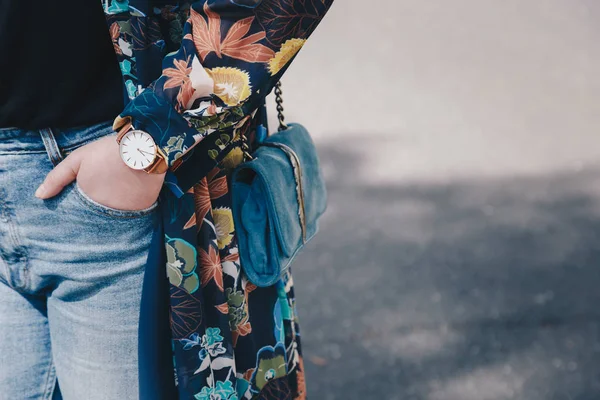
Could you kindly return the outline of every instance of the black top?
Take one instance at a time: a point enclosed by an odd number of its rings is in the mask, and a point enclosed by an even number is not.
[[[13,127],[35,129],[50,127],[59,128],[75,127],[113,119],[123,110],[123,93],[121,76],[100,0],[25,1],[21,0],[0,0],[0,127]]]

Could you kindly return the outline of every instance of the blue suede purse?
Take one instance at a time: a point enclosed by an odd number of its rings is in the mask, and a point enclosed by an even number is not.
[[[232,176],[232,207],[237,236],[241,266],[250,282],[260,287],[270,286],[277,282],[287,270],[297,254],[316,233],[318,229],[318,220],[326,208],[327,197],[325,185],[320,168],[315,146],[307,130],[299,124],[291,124],[285,129],[266,138],[253,153],[250,160],[242,164],[235,169]]]

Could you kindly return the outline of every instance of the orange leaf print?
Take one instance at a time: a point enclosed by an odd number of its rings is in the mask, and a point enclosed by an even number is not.
[[[177,300],[175,304],[171,306],[170,321],[174,339],[186,338],[192,333],[196,331],[202,323],[203,319],[202,309],[202,305],[198,299],[187,292],[183,289],[172,285],[170,285],[170,293],[171,298]]]
[[[226,302],[219,305],[216,305],[215,308],[217,308],[220,312],[224,314],[228,314],[229,310],[229,307],[227,303]]]
[[[199,249],[199,253],[201,262],[201,278],[202,286],[205,287],[210,281],[214,281],[218,288],[223,292],[223,277],[222,268],[219,256],[213,245],[209,245],[208,253],[203,249]]]
[[[205,178],[200,181],[193,187],[194,193],[195,212],[196,224],[202,224],[202,222],[210,210],[211,208],[211,201],[210,197],[209,190],[206,178]]]
[[[210,199],[216,199],[225,195],[228,191],[227,179],[224,175],[210,182],[208,187],[210,194]]]
[[[222,262],[235,262],[239,260],[239,253],[232,253],[226,256],[227,257],[222,258]]]
[[[306,386],[304,368],[304,364],[302,356],[299,356],[299,363],[298,368],[296,373],[297,385],[297,396],[294,400],[306,400]]]
[[[163,76],[168,77],[163,86],[164,89],[179,88],[177,100],[180,107],[184,107],[192,97],[194,94],[195,89],[194,89],[189,75],[192,71],[192,69],[189,65],[190,56],[185,60],[174,60],[173,63],[174,67],[163,69]]]
[[[190,228],[194,226],[196,226],[197,221],[196,220],[196,214],[194,213],[186,223],[183,228],[185,230]]]
[[[195,91],[190,81],[188,81],[180,87],[180,89],[177,98],[178,105],[180,106],[180,109],[185,107],[193,96]]]
[[[220,15],[211,11],[206,1],[203,10],[207,20],[199,13],[192,8],[189,20],[192,25],[192,38],[198,54],[203,62],[207,55],[213,52],[221,59],[223,55],[249,62],[267,62],[276,54],[273,50],[257,42],[267,37],[264,31],[245,36],[249,33],[252,24],[255,18],[254,16],[235,22],[229,29],[225,38],[221,42],[221,22]]]
[[[257,286],[249,282],[248,282],[245,288],[246,293],[249,293],[257,289]]]
[[[241,336],[245,336],[252,332],[252,328],[250,323],[248,322],[245,323],[237,326],[237,330]]]
[[[122,51],[120,47],[119,46],[118,41],[120,33],[120,28],[117,22],[113,22],[115,23],[112,23],[109,29],[110,34],[113,44],[114,50],[118,55],[122,55]]]
[[[191,81],[189,75],[193,69],[190,67],[188,67],[189,61],[189,57],[185,60],[177,60],[177,59],[173,61],[174,68],[167,68],[163,70],[163,74],[169,78],[164,84],[164,89],[175,88],[180,86]]]
[[[243,378],[248,381],[251,381],[251,378],[255,370],[255,368],[250,368],[252,369],[249,369],[243,374]]]

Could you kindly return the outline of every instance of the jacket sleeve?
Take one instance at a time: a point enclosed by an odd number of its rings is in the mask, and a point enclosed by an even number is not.
[[[167,160],[171,171],[177,169],[193,148],[207,137],[217,138],[213,146],[202,146],[208,158],[215,158],[224,141],[233,140],[233,135],[226,134],[247,120],[262,103],[327,11],[334,0],[204,0],[173,5],[164,5],[132,0],[102,0],[127,91],[127,104],[114,123],[115,131],[129,119],[135,128],[144,130],[151,134]],[[162,52],[162,67],[158,70],[152,58]]]

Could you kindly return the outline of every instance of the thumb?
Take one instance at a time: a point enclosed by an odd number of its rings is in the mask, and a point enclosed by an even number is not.
[[[79,154],[76,150],[68,156],[53,169],[46,177],[42,184],[38,188],[35,193],[35,196],[41,199],[47,199],[53,197],[62,191],[63,188],[74,180],[78,173],[81,161]]]

